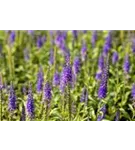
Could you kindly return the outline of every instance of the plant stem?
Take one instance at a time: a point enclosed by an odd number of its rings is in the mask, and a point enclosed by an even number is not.
[[[44,106],[44,102],[41,107],[40,117],[41,121],[43,118],[43,114]]]
[[[10,121],[12,121],[13,113],[14,112],[10,112]]]
[[[61,94],[61,106],[60,107],[62,111],[62,115],[64,111],[64,96],[65,95]]]
[[[48,107],[49,109],[48,104],[49,104],[47,100],[46,102],[45,109],[45,121],[49,120],[48,119]]]
[[[68,103],[69,115],[69,121],[71,121],[71,102],[70,91],[70,87],[68,83],[67,92]]]

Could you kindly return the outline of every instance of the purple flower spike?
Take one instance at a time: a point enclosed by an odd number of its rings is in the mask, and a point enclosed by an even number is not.
[[[66,40],[67,36],[67,31],[63,31],[62,35],[64,40]]]
[[[15,31],[11,31],[9,39],[12,44],[15,40],[16,34],[15,36]]]
[[[28,30],[27,32],[29,35],[33,35],[34,31],[35,30]]]
[[[47,81],[44,87],[44,100],[46,100],[50,102],[50,101],[52,97],[51,89],[52,90],[50,83]]]
[[[103,70],[104,66],[104,59],[103,55],[100,55],[99,59],[98,60],[98,68],[101,70]]]
[[[112,43],[111,32],[109,32],[107,37],[106,38],[105,43],[103,48],[103,52],[105,56],[107,55],[109,50],[111,49]]]
[[[63,53],[67,51],[67,48],[64,42],[59,45],[59,46],[61,50]]]
[[[59,30],[59,32],[57,32],[57,35],[55,40],[55,44],[59,47],[64,44],[65,38],[64,40],[65,36],[64,38],[62,34]]]
[[[37,42],[37,47],[40,48],[44,45],[43,44],[42,37],[38,37]]]
[[[75,75],[76,75],[80,72],[81,62],[81,61],[79,57],[75,57],[73,64],[73,70]]]
[[[28,115],[30,119],[33,119],[34,117],[34,101],[32,92],[31,85],[28,92],[27,102],[26,106]]]
[[[125,73],[129,73],[130,67],[129,56],[127,54],[125,57],[124,63],[124,67],[123,68]]]
[[[61,92],[64,92],[65,87],[69,84],[72,85],[72,69],[70,65],[69,64],[65,64],[67,65],[63,67],[63,70],[61,74],[60,84],[60,88]]]
[[[107,91],[107,83],[102,81],[101,82],[98,92],[98,97],[102,99],[106,97]]]
[[[83,88],[82,94],[80,100],[80,102],[87,102],[88,98],[88,92],[86,88]]]
[[[52,49],[50,49],[50,53],[49,64],[52,65],[54,64],[54,50]]]
[[[135,100],[135,84],[133,84],[132,87],[131,95],[132,95],[133,100]]]
[[[9,98],[9,103],[8,108],[9,106],[9,111],[14,111],[16,108],[16,97],[15,92],[13,86],[14,85],[10,85],[10,89]]]
[[[57,35],[55,40],[55,44],[59,47],[60,46],[62,41],[61,40],[60,36],[58,35]]]
[[[83,30],[83,33],[86,34],[87,32],[87,30]]]
[[[77,39],[78,37],[78,31],[77,30],[73,30],[72,32],[74,39]]]
[[[37,92],[41,92],[42,90],[44,80],[44,76],[43,72],[42,67],[40,67],[37,77]]]
[[[112,63],[115,64],[118,60],[119,59],[118,54],[117,52],[114,52],[112,58]]]
[[[57,71],[54,75],[53,80],[53,84],[54,86],[58,86],[60,83],[60,75]]]
[[[85,61],[87,52],[87,48],[85,42],[84,42],[82,46],[81,53],[82,57],[82,61]]]
[[[98,97],[101,99],[105,98],[107,93],[107,84],[109,69],[109,62],[108,61],[110,60],[107,60],[107,62],[106,66],[105,66],[103,71],[102,72],[102,76],[99,89],[98,92]]]
[[[92,47],[95,47],[95,45],[97,38],[97,31],[93,31],[92,35],[91,44],[92,42]]]
[[[104,106],[100,109],[100,113],[97,118],[97,121],[102,121],[104,118],[107,110],[106,109],[106,105],[102,105]]]

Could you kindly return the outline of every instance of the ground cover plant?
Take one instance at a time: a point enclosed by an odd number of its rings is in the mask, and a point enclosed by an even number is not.
[[[40,31],[36,30],[34,31],[30,30],[26,31],[0,31],[0,117],[1,121],[131,121],[135,120],[135,31],[79,31],[74,30],[72,31]]]

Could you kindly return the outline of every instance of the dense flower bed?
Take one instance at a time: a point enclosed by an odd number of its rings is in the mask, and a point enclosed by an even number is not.
[[[17,121],[17,120],[24,121],[39,121],[43,120],[56,121],[101,121],[106,120],[110,121],[135,120],[135,83],[135,31],[75,31],[77,30],[69,31],[34,31],[30,30],[28,31],[0,31],[0,117],[2,121],[10,121],[8,120]]]

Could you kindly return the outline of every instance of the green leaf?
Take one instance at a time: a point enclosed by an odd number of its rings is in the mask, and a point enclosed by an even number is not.
[[[104,119],[101,121],[112,121],[110,120]]]
[[[129,107],[133,114],[132,119],[133,119],[135,115],[135,111],[132,105],[130,104],[128,104]]]
[[[120,112],[122,113],[124,117],[130,120],[131,120],[131,119],[128,113],[122,108],[120,108]]]

